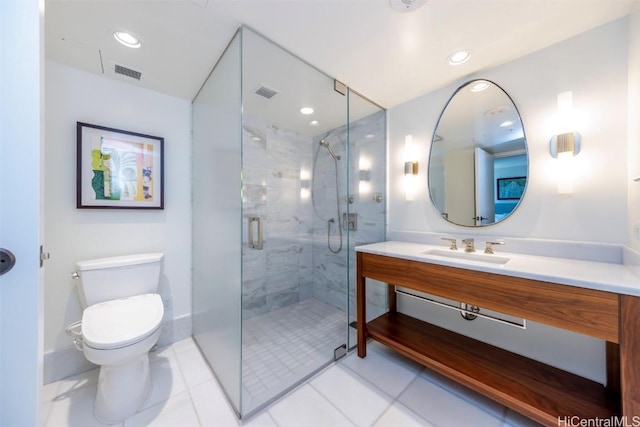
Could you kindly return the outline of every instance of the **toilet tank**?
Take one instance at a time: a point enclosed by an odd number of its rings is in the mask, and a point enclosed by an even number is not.
[[[147,253],[80,261],[76,263],[77,270],[80,280],[78,288],[82,305],[87,307],[101,302],[149,293],[158,293],[161,265],[164,253]]]

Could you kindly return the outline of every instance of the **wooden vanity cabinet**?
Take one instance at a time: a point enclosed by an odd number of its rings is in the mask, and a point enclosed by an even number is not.
[[[615,293],[439,265],[388,256],[357,252],[357,320],[359,357],[366,357],[366,338],[375,339],[404,355],[542,424],[556,427],[560,418],[577,416],[583,419],[608,418],[625,415],[630,424],[633,416],[640,416],[640,308],[640,298]],[[395,285],[474,305],[605,340],[607,352],[607,386],[488,344],[396,312]],[[366,277],[389,283],[389,312],[366,323]]]

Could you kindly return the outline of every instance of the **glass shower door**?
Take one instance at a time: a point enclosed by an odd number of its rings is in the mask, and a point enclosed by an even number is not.
[[[348,108],[349,115],[348,132],[350,159],[349,187],[351,191],[348,207],[348,214],[351,219],[348,244],[349,261],[348,272],[348,309],[350,326],[348,337],[348,345],[351,350],[357,343],[355,324],[356,312],[356,257],[355,246],[386,241],[386,110],[357,92],[350,90]],[[387,311],[387,284],[368,279],[367,290],[367,321],[377,317]]]
[[[250,414],[334,360],[334,350],[342,346],[346,349],[348,258],[347,232],[343,228],[341,213],[346,212],[348,159],[345,123],[347,119],[347,96],[334,90],[334,80],[251,31],[244,28],[243,35],[242,214],[243,218],[242,273],[242,414]],[[312,108],[313,112],[306,114],[302,107]],[[342,126],[342,132],[332,132]]]
[[[348,324],[355,319],[354,280],[355,274],[354,245],[384,240],[385,126],[384,110],[305,62],[245,27],[237,32],[193,102],[192,182],[193,336],[237,414],[245,419],[342,355],[354,344],[348,333],[356,330]],[[385,310],[384,286],[370,294],[368,313],[375,314]]]

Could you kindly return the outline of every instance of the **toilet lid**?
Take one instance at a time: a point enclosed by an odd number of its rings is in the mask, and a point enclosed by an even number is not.
[[[164,309],[161,297],[157,294],[145,294],[96,304],[85,309],[82,318],[82,335],[84,343],[93,348],[102,349],[120,348],[140,341],[153,333],[160,325],[164,313]]]

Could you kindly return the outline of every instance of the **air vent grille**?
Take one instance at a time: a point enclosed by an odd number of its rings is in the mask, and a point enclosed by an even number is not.
[[[259,86],[255,91],[254,93],[267,99],[270,99],[278,93],[279,92],[275,90],[264,86]]]
[[[122,65],[115,64],[114,69],[115,74],[118,74],[133,78],[137,80],[141,80],[141,77],[142,73],[138,71],[121,66]]]

